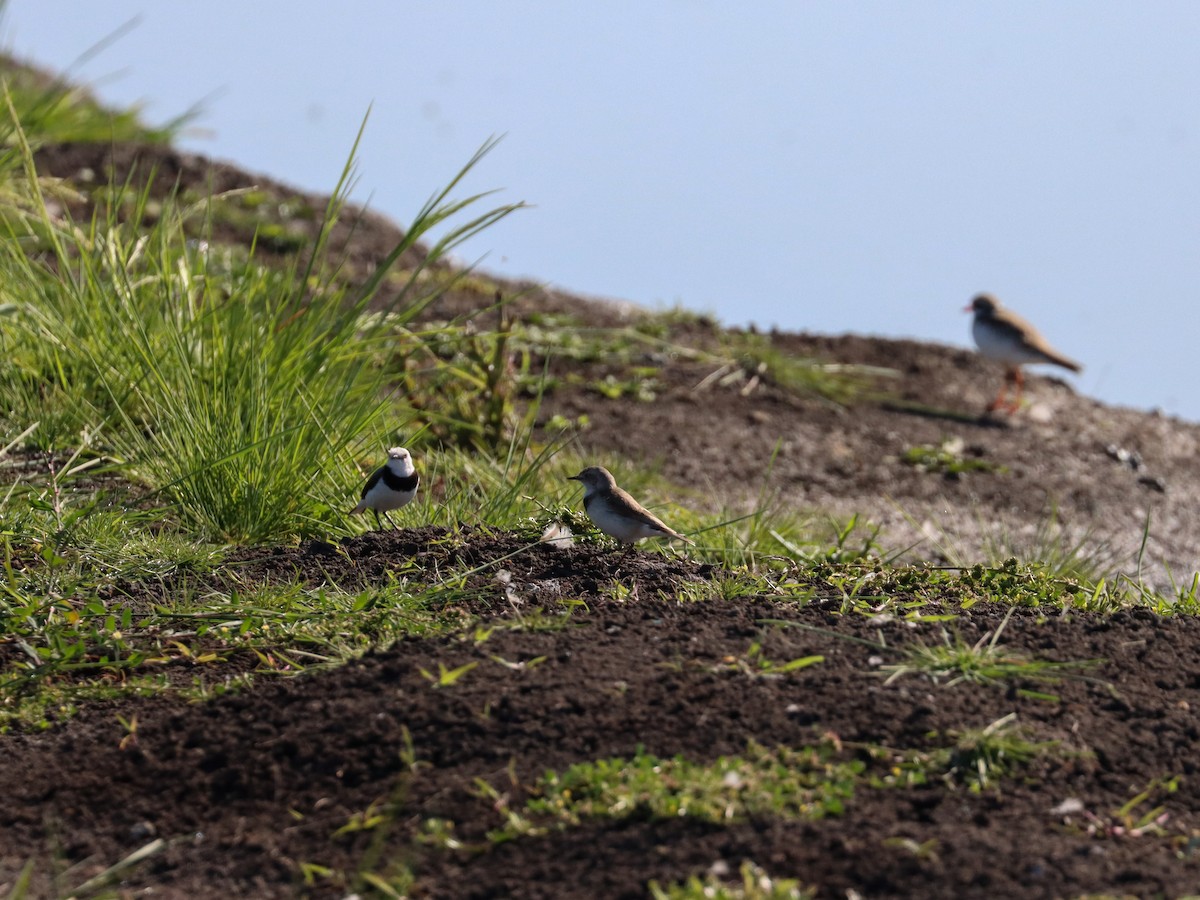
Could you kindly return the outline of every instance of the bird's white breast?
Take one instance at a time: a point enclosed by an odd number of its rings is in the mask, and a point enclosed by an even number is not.
[[[381,479],[368,492],[364,500],[365,508],[383,512],[393,511],[401,508],[414,499],[416,491],[396,491],[389,488]]]
[[[972,323],[972,336],[982,356],[1014,365],[1047,361],[1045,356],[1024,344],[1008,329],[997,327],[988,321],[977,316]]]
[[[623,543],[631,543],[641,539],[663,534],[662,532],[637,519],[626,516],[612,506],[606,498],[596,497],[587,507],[587,514],[594,524],[602,531]]]

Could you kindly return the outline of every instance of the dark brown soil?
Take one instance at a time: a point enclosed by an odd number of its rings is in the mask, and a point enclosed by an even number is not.
[[[128,704],[123,714],[137,716],[136,738],[129,740],[113,709],[93,709],[49,734],[4,737],[1,878],[11,879],[25,859],[58,856],[77,882],[159,836],[170,845],[125,880],[128,891],[153,888],[156,896],[340,896],[349,885],[324,883],[302,891],[298,864],[313,863],[352,873],[366,860],[403,861],[418,874],[417,897],[642,897],[648,880],[670,881],[747,859],[820,888],[820,896],[1055,897],[1110,890],[1137,896],[1181,896],[1200,879],[1193,843],[1200,827],[1195,713],[1200,703],[1200,622],[1142,614],[1068,615],[1048,623],[1024,610],[1003,625],[1002,644],[1045,660],[1102,660],[1082,678],[1024,686],[1057,694],[1059,701],[1033,698],[1009,686],[935,685],[915,676],[885,685],[878,666],[899,656],[846,638],[897,647],[941,640],[941,629],[752,599],[685,604],[658,600],[644,589],[713,575],[706,567],[643,553],[625,559],[600,548],[540,549],[507,562],[522,597],[560,577],[588,601],[562,627],[538,633],[502,626],[488,639],[411,639],[326,673],[258,682],[254,690],[188,706],[160,699]],[[758,819],[721,828],[689,821],[613,820],[489,847],[485,832],[504,823],[493,802],[477,796],[475,779],[485,779],[519,806],[525,790],[546,769],[644,751],[702,761],[746,751],[747,742],[800,747],[836,735],[846,759],[860,757],[864,743],[914,751],[946,746],[957,729],[983,727],[1012,712],[1033,740],[1058,742],[1056,749],[995,789],[976,794],[938,780],[924,787],[861,788],[842,815],[807,824]],[[349,541],[343,565],[364,567],[438,549],[438,534],[403,532]],[[1119,836],[1121,806],[1165,776],[1181,776],[1178,791],[1139,808],[1133,820],[1160,801],[1169,813],[1161,835]],[[782,678],[752,677],[733,663],[757,640],[775,661],[820,654],[824,662]],[[451,819],[470,850],[450,851],[414,842],[414,830],[427,818]],[[311,548],[277,554],[265,567],[320,581],[322,552]],[[332,835],[373,804],[397,804],[391,831]],[[985,609],[955,622],[954,633],[969,643],[1002,625],[1002,610]],[[511,551],[509,539],[473,536],[456,551],[482,561]],[[435,688],[421,673],[472,662],[478,666],[451,687]],[[620,568],[620,582],[643,587],[636,601],[608,601],[598,589]],[[924,858],[899,845],[900,838],[932,845]],[[413,771],[402,758],[408,732],[418,764]],[[784,620],[815,627],[772,628],[764,620]],[[1067,799],[1083,804],[1074,814],[1054,810]],[[497,587],[494,606],[507,608]]]
[[[62,893],[159,837],[167,846],[126,873],[121,889],[130,897],[337,897],[368,890],[353,874],[408,865],[416,875],[413,897],[645,897],[650,879],[665,883],[752,860],[776,875],[798,878],[822,897],[1068,897],[1091,893],[1179,897],[1200,885],[1200,725],[1200,622],[1140,613],[1059,616],[1047,622],[1023,609],[1004,625],[1002,644],[1041,659],[1100,662],[1083,678],[1027,686],[1059,697],[1040,700],[1014,686],[936,685],[913,676],[885,685],[878,669],[897,655],[849,638],[895,647],[942,640],[941,628],[756,598],[683,604],[668,599],[689,583],[717,580],[722,573],[678,555],[641,551],[626,558],[589,545],[563,551],[541,546],[506,560],[511,596],[488,569],[477,577],[461,613],[501,624],[483,644],[470,637],[405,640],[351,664],[294,678],[258,677],[252,689],[191,705],[164,696],[91,707],[46,733],[0,736],[0,893],[8,891],[25,863],[35,861],[34,897]],[[1165,584],[1164,563],[1180,581],[1191,580],[1200,547],[1197,425],[1083,399],[1060,381],[1032,378],[1030,407],[1002,422],[978,419],[1001,376],[965,350],[872,338],[777,335],[777,344],[797,354],[897,370],[881,386],[889,396],[843,408],[772,385],[700,387],[713,366],[656,354],[658,394],[654,402],[612,401],[576,382],[549,394],[542,413],[590,416],[579,443],[607,463],[653,464],[684,491],[681,503],[749,505],[766,482],[784,505],[866,516],[884,526],[883,542],[926,558],[980,559],[990,545],[1033,548],[1037,527],[1053,509],[1068,535],[1130,570],[1149,515],[1146,571]],[[476,778],[489,782],[516,808],[544,770],[638,751],[705,761],[759,744],[801,746],[836,738],[843,759],[864,758],[865,744],[907,751],[945,747],[957,730],[987,726],[1013,712],[1031,740],[1057,742],[1055,750],[981,794],[937,777],[926,786],[860,788],[842,815],[806,824],[758,818],[722,826],[636,815],[491,845],[484,836],[504,821],[494,802],[478,796]],[[218,576],[226,584],[267,579],[371,585],[413,556],[439,566],[496,560],[526,544],[518,535],[414,529],[298,548],[240,550]],[[269,182],[174,151],[73,147],[40,151],[46,174],[126,172],[134,156],[196,192]],[[949,477],[903,463],[904,450],[960,437],[965,455],[1006,469]],[[518,309],[568,311],[584,322],[611,326],[637,313],[549,291],[529,291]],[[372,266],[400,237],[394,225],[368,215],[341,238],[354,265]],[[776,661],[820,653],[824,662],[779,678],[752,677],[734,663],[757,640]],[[1004,610],[981,606],[963,610],[949,630],[969,642],[1001,626]],[[451,819],[466,849],[448,850],[415,839],[423,821]],[[554,630],[520,629],[521,616],[539,609],[570,616]],[[420,671],[479,664],[451,687],[434,688]],[[373,806],[390,812],[388,827],[337,833]],[[1152,784],[1178,776],[1178,790],[1157,793],[1127,816],[1117,811]],[[170,585],[122,585],[122,602],[152,602]],[[452,315],[482,300],[464,290],[431,314]],[[1137,836],[1128,827],[1158,803],[1168,816]],[[681,324],[679,338],[711,346],[711,328]],[[304,864],[348,874],[303,883]],[[1139,467],[1114,457],[1121,450],[1140,453]],[[815,627],[770,628],[768,618]],[[138,722],[133,738],[117,717]]]

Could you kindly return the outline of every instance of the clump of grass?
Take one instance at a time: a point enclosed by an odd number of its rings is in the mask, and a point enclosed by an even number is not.
[[[795,750],[782,747],[771,749],[752,743],[744,755],[720,758],[710,764],[697,764],[679,756],[667,760],[642,752],[628,759],[617,758],[576,764],[561,772],[547,772],[539,782],[521,814],[524,822],[575,825],[586,818],[673,818],[688,816],[715,823],[737,822],[751,816],[766,815],[789,819],[817,819],[842,813],[863,768],[861,761],[838,762],[832,743]]]
[[[1014,534],[1003,528],[983,528],[985,558],[997,565],[1003,560],[1015,557],[1030,565],[1036,566],[1051,577],[1070,580],[1085,586],[1093,586],[1104,580],[1112,580],[1116,567],[1116,555],[1110,543],[1097,538],[1091,528],[1069,529],[1060,522],[1057,509],[1053,507],[1049,514],[1039,519],[1031,534],[1021,535]]]
[[[150,126],[143,121],[142,110],[136,106],[120,109],[102,105],[89,89],[61,77],[49,75],[30,65],[22,64],[6,54],[0,54],[0,76],[22,129],[30,141],[37,143],[130,143],[168,144],[200,113],[197,106],[159,126]],[[109,38],[90,50],[83,58],[91,57],[114,38]],[[13,142],[6,131],[0,137],[7,146]]]
[[[982,472],[1005,474],[1009,470],[1004,466],[976,455],[968,455],[962,438],[948,438],[939,445],[917,445],[906,450],[900,457],[901,461],[922,471],[939,474],[951,479],[956,479],[967,473]]]
[[[981,729],[970,729],[949,732],[953,745],[934,754],[934,763],[942,769],[946,778],[960,784],[964,784],[975,793],[997,785],[998,781],[1022,769],[1035,759],[1051,751],[1058,742],[1033,742],[1027,739],[1016,722],[1016,714],[1012,713],[993,722]]]
[[[466,616],[454,607],[467,594],[452,585],[411,582],[397,576],[384,584],[356,591],[291,584],[256,584],[241,590],[219,590],[206,580],[175,579],[160,604],[150,606],[100,598],[96,587],[78,574],[60,577],[59,589],[52,594],[24,588],[16,572],[0,582],[0,634],[21,651],[7,657],[0,671],[0,732],[13,728],[40,728],[72,715],[81,702],[116,696],[167,691],[205,697],[225,681],[224,664],[236,658],[257,660],[252,671],[262,675],[293,675],[315,667],[338,664],[404,636],[444,634],[463,628]],[[166,678],[169,665],[187,663],[200,679],[195,685]],[[433,682],[448,687],[464,673],[453,670],[432,673]]]
[[[589,385],[590,389],[609,400],[618,400],[625,398],[642,403],[649,403],[654,401],[659,386],[656,377],[659,368],[652,366],[638,366],[630,370],[628,378],[620,378],[610,373],[603,378],[595,380]]]
[[[1100,611],[1107,611],[1111,608],[1119,608],[1123,600],[1130,598],[1159,615],[1200,615],[1200,572],[1193,573],[1191,579],[1177,583],[1173,574],[1168,570],[1168,588],[1160,591],[1148,586],[1138,574],[1132,577],[1122,575],[1117,586],[1111,592],[1107,590],[1108,586],[1102,583],[1096,593],[1107,603],[1094,605]],[[1106,589],[1102,595],[1101,588]]]
[[[723,351],[732,359],[711,375],[711,379],[737,378],[742,384],[742,393],[750,394],[762,380],[767,380],[792,393],[803,396],[815,396],[842,406],[848,406],[870,395],[881,378],[895,377],[898,373],[886,368],[825,362],[815,359],[795,356],[778,348],[768,336],[744,332],[729,332],[724,338]]]
[[[815,895],[811,892],[804,890],[798,880],[770,876],[765,869],[750,861],[745,861],[739,869],[741,883],[729,884],[713,873],[704,877],[692,876],[686,882],[661,886],[653,879],[648,886],[652,900],[808,900]]]
[[[1033,741],[1018,723],[1016,713],[1011,713],[980,728],[951,729],[943,734],[935,732],[928,735],[937,745],[931,749],[899,751],[875,745],[865,745],[861,750],[872,759],[886,763],[886,772],[872,776],[872,785],[878,788],[906,788],[923,785],[939,780],[951,786],[963,786],[976,793],[999,786],[1004,779],[1018,775],[1035,760],[1054,752],[1059,746],[1058,741]],[[919,844],[907,848],[918,854],[922,849]]]
[[[507,301],[497,292],[494,306],[471,315],[466,320],[412,332],[400,323],[393,323],[398,341],[389,354],[398,363],[397,388],[413,409],[414,424],[440,445],[493,454],[503,453],[511,441],[530,432],[538,410],[536,399],[544,389],[544,372],[533,372],[531,353],[514,342],[514,323],[507,311]],[[520,411],[517,401],[523,396],[531,396],[536,400]],[[487,328],[484,321],[494,311],[498,317],[495,327]]]
[[[1095,664],[1095,661],[1070,661],[1062,662],[1036,659],[1002,646],[999,641],[1008,620],[1007,616],[1001,626],[981,636],[973,645],[943,630],[941,644],[915,643],[903,650],[904,661],[883,665],[879,672],[887,676],[885,684],[889,684],[901,677],[920,674],[936,682],[952,686],[964,682],[983,685],[1018,680],[1046,683],[1056,681],[1065,676],[1078,674],[1079,670]]]
[[[856,514],[843,521],[817,515],[780,502],[778,491],[771,487],[770,479],[778,444],[762,477],[758,494],[748,512],[724,508],[715,518],[692,515],[693,524],[688,526],[686,513],[676,524],[683,532],[698,538],[699,551],[706,560],[731,568],[747,568],[753,573],[792,567],[798,562],[824,561],[837,564],[863,560],[880,555],[879,528],[863,520]]]
[[[1089,604],[1088,597],[1095,601],[1097,591],[1102,591],[1103,582],[1093,588],[1070,579],[1056,577],[1038,565],[1021,563],[1016,557],[1010,557],[997,566],[972,565],[961,572],[959,581],[966,595],[963,601],[964,608],[970,608],[980,599],[999,602],[1013,606],[1036,607],[1044,605],[1062,608],[1080,603],[1086,608]]]
[[[1116,576],[1117,558],[1111,543],[1097,536],[1092,528],[1069,528],[1060,521],[1057,508],[1052,507],[1031,527],[1017,530],[1002,521],[978,522],[976,532],[982,536],[982,554],[970,555],[954,538],[943,530],[939,530],[939,536],[932,539],[940,555],[952,565],[965,569],[979,567],[985,569],[1007,570],[1015,566],[1024,571],[1037,571],[1046,578],[1073,583],[1080,590],[1090,590],[1102,582],[1113,580]],[[920,524],[909,518],[910,523],[919,528]]]
[[[344,464],[388,413],[385,373],[369,364],[384,332],[362,316],[391,264],[434,227],[450,226],[425,257],[427,264],[520,206],[500,206],[459,225],[449,223],[479,198],[451,200],[448,194],[492,146],[490,142],[419,212],[403,238],[363,286],[349,293],[335,278],[336,267],[327,257],[327,239],[344,203],[352,166],[346,166],[327,210],[318,240],[305,259],[280,272],[249,262],[232,272],[210,270],[205,254],[193,251],[182,237],[182,211],[168,209],[141,237],[128,237],[115,219],[84,234],[71,226],[53,230],[53,268],[42,267],[22,252],[3,253],[0,270],[16,273],[25,287],[23,327],[41,379],[24,378],[27,389],[44,382],[60,392],[66,412],[61,428],[105,424],[118,451],[201,539],[256,543],[316,532],[337,515],[345,487]],[[396,302],[396,315],[411,318],[430,297],[417,295],[415,278]],[[40,399],[27,394],[21,409],[27,414]],[[9,394],[20,394],[20,383],[8,382]],[[42,199],[43,222],[54,224]]]

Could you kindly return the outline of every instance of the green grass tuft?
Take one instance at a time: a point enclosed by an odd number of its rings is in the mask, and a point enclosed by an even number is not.
[[[660,886],[657,881],[651,881],[648,886],[652,900],[809,900],[815,894],[802,889],[798,880],[770,876],[764,869],[750,861],[745,861],[739,869],[740,883],[729,884],[712,873],[703,877],[693,876],[683,883]]]
[[[535,796],[527,802],[523,815],[534,821],[576,824],[587,818],[674,818],[686,816],[716,823],[730,823],[757,816],[772,816],[789,819],[817,819],[842,813],[863,767],[859,761],[837,762],[833,745],[823,745],[801,749],[767,748],[752,743],[743,756],[722,757],[710,764],[696,764],[682,757],[664,759],[642,752],[629,759],[614,759],[576,764],[560,773],[547,772],[535,788]]]

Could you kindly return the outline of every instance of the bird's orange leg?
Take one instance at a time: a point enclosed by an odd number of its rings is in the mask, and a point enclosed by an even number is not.
[[[1018,366],[1012,369],[1012,379],[1015,385],[1014,397],[1008,407],[1009,412],[1014,414],[1019,411],[1023,394],[1024,380],[1022,368]]]
[[[988,408],[988,412],[1003,411],[1010,413],[1018,412],[1023,389],[1023,374],[1019,365],[1006,369],[1004,381],[996,397]],[[1010,383],[1014,387],[1012,400],[1006,401]]]
[[[1010,379],[1009,375],[1006,371],[1005,379],[1002,383],[1000,388],[995,398],[987,408],[988,413],[994,412],[1005,408],[1005,400]]]

